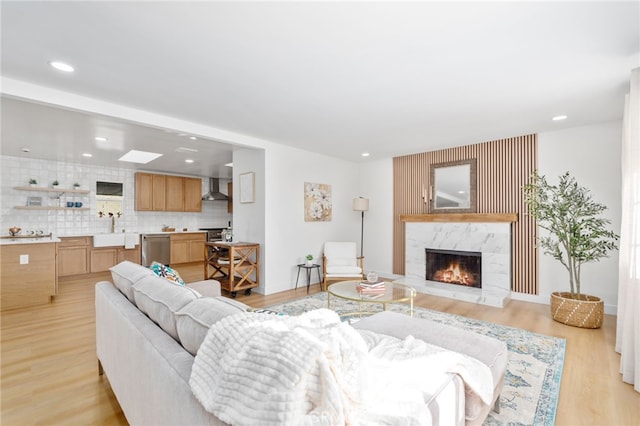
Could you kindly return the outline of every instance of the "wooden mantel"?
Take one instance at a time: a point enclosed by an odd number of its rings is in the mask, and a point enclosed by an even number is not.
[[[400,222],[477,222],[481,223],[494,222],[517,222],[518,218],[518,213],[445,213],[443,214],[400,214]]]

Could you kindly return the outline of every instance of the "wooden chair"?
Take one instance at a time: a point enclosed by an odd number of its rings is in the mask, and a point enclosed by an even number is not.
[[[325,242],[324,246],[323,261],[323,274],[322,291],[326,291],[329,283],[334,281],[355,280],[362,280],[364,269],[364,257],[358,257],[356,253],[356,242]]]

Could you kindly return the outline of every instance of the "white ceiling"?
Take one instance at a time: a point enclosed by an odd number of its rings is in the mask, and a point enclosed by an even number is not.
[[[526,134],[621,119],[631,69],[640,66],[640,2],[152,2],[1,2],[2,77],[36,84],[256,138],[360,162],[362,152],[371,152],[370,160]],[[32,144],[32,156],[40,144],[70,144],[67,129],[74,128],[72,151],[77,155],[100,128],[120,136],[118,149],[154,147],[170,151],[185,145],[186,137],[92,115],[42,112],[35,106],[16,105],[3,98],[2,152],[12,154],[24,143]],[[218,144],[201,139],[199,161],[209,163],[208,157],[217,155]],[[77,68],[71,76],[51,69],[47,64],[50,60],[64,60]],[[185,173],[184,157],[175,157],[157,168]],[[200,170],[192,174],[219,175],[217,165]],[[568,114],[566,121],[552,122],[551,116]],[[54,129],[65,137],[49,136]],[[228,156],[233,147],[222,144]]]

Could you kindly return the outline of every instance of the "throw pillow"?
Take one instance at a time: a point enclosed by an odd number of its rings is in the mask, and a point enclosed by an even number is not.
[[[154,261],[149,267],[158,277],[164,278],[176,284],[183,286],[185,285],[185,283],[178,273],[178,272],[166,265]]]

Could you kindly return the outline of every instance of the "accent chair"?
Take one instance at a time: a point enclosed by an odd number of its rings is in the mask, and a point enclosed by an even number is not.
[[[362,280],[364,276],[364,257],[356,254],[356,242],[325,242],[324,246],[323,261],[323,274],[322,291],[326,291],[330,282],[349,280]]]

